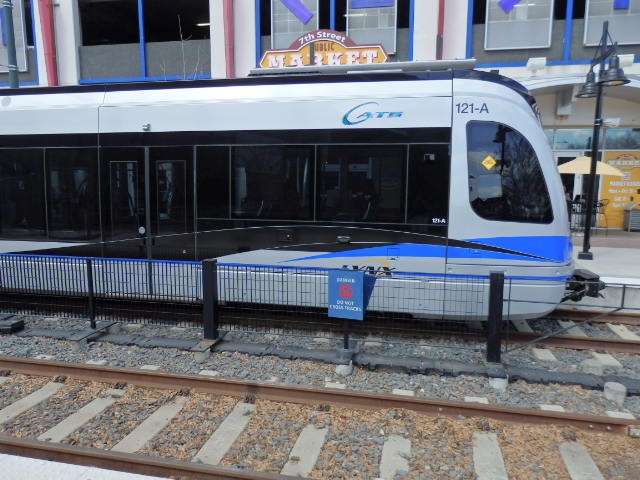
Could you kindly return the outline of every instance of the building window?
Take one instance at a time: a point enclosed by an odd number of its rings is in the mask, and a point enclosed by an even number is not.
[[[163,80],[210,78],[209,0],[185,0],[178,2],[163,0],[78,0],[82,33],[82,45],[80,49],[80,70],[83,81],[88,82],[98,79],[156,79]]]
[[[375,44],[382,44],[385,50],[389,54],[394,54],[396,50],[397,5],[395,0],[384,2],[356,0],[348,0],[346,16],[346,34],[357,43],[362,45]],[[382,4],[387,5],[376,8],[368,6]]]
[[[114,0],[110,1],[96,0],[78,0],[82,37],[82,46],[138,43],[140,39],[138,24],[138,0]]]
[[[562,149],[567,150],[572,149],[585,150],[591,148],[592,129],[560,129],[555,131],[553,147],[556,149]]]
[[[497,0],[488,0],[486,5],[485,50],[496,50],[542,48],[548,48],[551,44],[551,32],[553,16],[553,0],[525,0],[518,2],[501,2]]]
[[[33,33],[31,15],[31,5],[29,0],[13,1],[13,8],[11,8],[14,33],[15,49],[18,71],[23,72],[28,72],[27,57],[27,46],[33,46]],[[5,73],[9,71],[8,66],[8,52],[7,48],[8,42],[6,27],[5,9],[0,7],[0,72]]]
[[[505,125],[494,122],[471,121],[467,126],[469,197],[472,208],[480,217],[491,220],[536,223],[549,223],[553,220],[550,198],[537,156],[533,148],[523,135]]]
[[[144,0],[144,19],[145,41],[152,42],[183,41],[209,39],[209,5],[207,0]]]
[[[289,47],[298,38],[305,33],[319,29],[318,0],[293,0],[284,2],[280,0],[271,0],[271,49],[284,49]]]
[[[589,46],[595,46],[599,44],[602,34],[602,25],[604,21],[609,21],[609,32],[615,32],[614,36],[619,45],[636,44],[640,44],[640,31],[637,26],[640,25],[640,0],[629,0],[620,2],[612,0],[588,0],[586,8],[585,18],[584,45]]]
[[[330,29],[345,33],[358,44],[382,44],[388,54],[398,53],[398,57],[406,59],[402,40],[397,46],[397,29],[408,29],[411,22],[410,0],[355,0],[336,0],[332,9],[329,1],[307,0],[284,1],[280,0],[260,0],[260,36],[270,36],[270,49],[286,49],[304,33],[319,29]],[[291,5],[300,4],[313,15],[305,25],[285,4]],[[304,10],[292,9],[300,14]]]

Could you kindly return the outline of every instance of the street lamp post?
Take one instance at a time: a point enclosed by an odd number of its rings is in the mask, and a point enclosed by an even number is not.
[[[603,26],[603,33],[586,77],[586,82],[576,96],[580,98],[596,98],[595,112],[592,139],[590,172],[588,177],[585,226],[583,245],[583,249],[578,255],[578,259],[593,259],[593,255],[590,251],[590,235],[594,205],[594,195],[598,154],[600,128],[602,124],[602,103],[603,87],[623,85],[629,82],[620,66],[617,51],[617,42],[613,42],[608,32],[608,21],[604,21]],[[594,66],[600,64],[598,81],[596,81]],[[609,68],[605,70],[605,61],[610,58]]]

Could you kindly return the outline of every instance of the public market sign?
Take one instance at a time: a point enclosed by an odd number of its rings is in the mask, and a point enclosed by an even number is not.
[[[267,68],[297,67],[311,65],[346,65],[383,63],[387,61],[387,56],[382,45],[358,45],[343,33],[331,30],[322,29],[306,33],[293,42],[289,49],[277,50],[266,50],[260,62],[260,67]]]
[[[637,203],[640,199],[640,154],[636,151],[609,151],[605,152],[603,161],[608,164],[614,166],[623,172],[623,178],[604,175],[601,181],[600,199],[610,199],[610,204],[606,207],[606,225],[601,225],[616,228],[622,228],[624,224],[624,209],[627,204],[632,203]],[[600,217],[602,223],[604,223],[604,218]]]

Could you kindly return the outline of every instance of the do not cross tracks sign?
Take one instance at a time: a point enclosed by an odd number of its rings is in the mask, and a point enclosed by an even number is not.
[[[363,320],[369,298],[373,289],[373,285],[375,281],[375,277],[366,274],[362,271],[352,270],[330,270],[328,277],[328,316],[336,318],[341,318],[355,320]]]

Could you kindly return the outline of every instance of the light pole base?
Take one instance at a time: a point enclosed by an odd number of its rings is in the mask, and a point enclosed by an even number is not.
[[[578,253],[578,259],[587,260],[593,260],[593,254],[594,253],[586,251],[588,252],[583,251]]]

